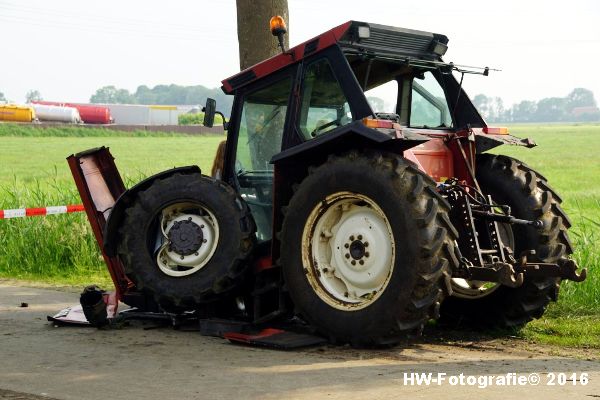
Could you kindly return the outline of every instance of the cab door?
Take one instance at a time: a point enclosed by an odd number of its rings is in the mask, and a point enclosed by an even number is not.
[[[242,93],[236,94],[236,99],[234,107],[235,125],[230,130],[228,140],[236,145],[229,147],[228,159],[230,180],[236,186],[241,196],[249,206],[257,226],[257,238],[260,243],[270,240],[272,236],[273,194],[273,179],[274,169],[270,161],[273,156],[281,151],[283,138],[289,122],[290,101],[296,67],[273,76],[244,89]]]

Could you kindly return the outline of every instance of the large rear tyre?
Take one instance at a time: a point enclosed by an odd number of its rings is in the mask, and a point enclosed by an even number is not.
[[[516,225],[502,225],[510,231],[503,237],[514,243],[514,251],[517,256],[523,251],[533,249],[537,255],[528,257],[531,261],[555,263],[573,252],[567,233],[571,223],[560,206],[561,199],[548,184],[545,178],[522,162],[506,156],[486,154],[477,155],[477,178],[483,192],[491,196],[496,203],[510,205],[514,217],[530,220],[538,219],[543,221],[544,227],[540,230],[528,226]],[[516,289],[497,284],[479,293],[475,290],[470,294],[464,285],[456,286],[457,281],[453,279],[453,283],[455,295],[446,299],[441,308],[441,321],[453,325],[465,325],[473,327],[520,327],[535,318],[541,318],[549,302],[557,300],[560,282],[559,278],[525,279],[524,284]]]
[[[167,178],[154,181],[151,187],[139,193],[133,205],[127,210],[124,222],[120,229],[120,239],[118,251],[127,275],[133,280],[137,287],[152,296],[163,309],[190,309],[201,303],[215,300],[220,296],[236,287],[242,278],[247,265],[246,261],[253,248],[255,226],[247,206],[231,188],[222,182],[199,174],[176,174]]]
[[[438,314],[448,276],[448,268],[453,256],[453,243],[456,233],[447,216],[448,204],[437,194],[434,182],[402,158],[391,154],[352,152],[343,156],[332,156],[322,165],[311,170],[310,174],[301,182],[286,209],[281,234],[281,263],[286,287],[298,313],[332,341],[360,346],[375,346],[395,344],[408,334],[419,334],[425,322]]]

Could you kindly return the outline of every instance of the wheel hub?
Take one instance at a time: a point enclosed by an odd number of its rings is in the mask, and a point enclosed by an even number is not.
[[[207,264],[215,252],[219,239],[219,226],[214,214],[203,206],[193,203],[178,203],[164,209],[160,218],[160,231],[158,237],[158,241],[156,257],[159,269],[167,275],[175,277],[182,277],[195,273]]]
[[[366,253],[366,247],[364,243],[360,240],[354,240],[349,246],[349,253],[351,257],[355,260],[362,260]]]
[[[201,247],[204,236],[201,227],[195,223],[190,219],[183,221],[176,221],[173,225],[168,234],[168,238],[170,242],[169,246],[169,250],[184,256],[190,255],[196,252]]]

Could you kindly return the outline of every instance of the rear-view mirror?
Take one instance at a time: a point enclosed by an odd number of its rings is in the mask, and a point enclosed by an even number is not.
[[[216,111],[216,100],[215,100],[211,98],[207,98],[205,107],[203,109],[204,114],[203,125],[206,127],[213,127],[214,123],[214,119]]]

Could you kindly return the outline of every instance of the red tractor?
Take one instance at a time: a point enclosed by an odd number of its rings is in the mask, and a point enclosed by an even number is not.
[[[560,206],[561,199],[541,174],[512,157],[486,153],[503,144],[533,147],[535,143],[510,136],[505,128],[488,127],[453,74],[478,73],[488,75],[489,69],[468,70],[442,60],[449,39],[443,35],[355,21],[350,21],[269,59],[222,81],[223,92],[235,96],[222,159],[217,159],[219,178],[203,175],[196,165],[161,172],[126,190],[106,148],[96,149],[68,158],[89,217],[120,296],[125,303],[147,310],[161,310],[171,313],[193,310],[200,316],[241,319],[258,325],[298,317],[332,341],[362,346],[392,344],[407,334],[419,333],[428,320],[440,317],[447,322],[484,326],[520,326],[542,315],[549,302],[557,299],[561,279],[580,281],[586,276],[568,256],[574,251],[566,233],[571,224]],[[207,100],[205,125],[211,125],[216,112],[214,100]],[[282,35],[283,28],[275,26],[274,34]]]

